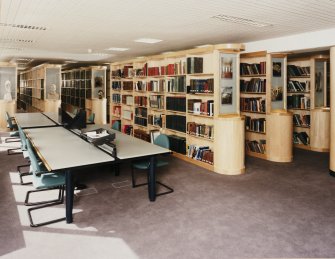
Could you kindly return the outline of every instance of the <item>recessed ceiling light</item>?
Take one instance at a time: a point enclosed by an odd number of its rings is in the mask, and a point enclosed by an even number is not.
[[[133,41],[136,41],[134,42],[143,43],[153,44],[163,41],[159,39],[145,38],[140,38]]]
[[[121,52],[129,50],[129,48],[122,48],[116,47],[112,47],[105,50],[116,51],[117,51]]]
[[[204,44],[206,45],[200,45],[195,47],[198,48],[202,48],[214,46],[210,44]]]
[[[90,53],[91,55],[102,56],[108,56],[111,54],[105,53]]]
[[[272,26],[272,24],[267,23],[253,20],[239,17],[230,16],[222,14],[220,14],[218,15],[212,16],[211,18],[217,19],[226,22],[230,22],[235,23],[252,26],[257,27],[263,27]]]
[[[67,60],[63,62],[70,64],[71,63],[77,63],[77,61],[69,60]]]

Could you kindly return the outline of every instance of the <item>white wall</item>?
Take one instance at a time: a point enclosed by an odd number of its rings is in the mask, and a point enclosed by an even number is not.
[[[281,52],[302,50],[315,49],[320,48],[324,48],[328,49],[332,46],[335,46],[335,28],[324,30],[321,31],[311,32],[276,38],[265,40],[251,42],[245,43],[245,52],[265,51],[272,52]]]

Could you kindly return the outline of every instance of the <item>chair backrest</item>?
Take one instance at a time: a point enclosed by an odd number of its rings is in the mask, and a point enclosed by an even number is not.
[[[120,127],[121,129],[120,125],[121,127],[120,122],[120,121],[115,121],[112,125],[112,129],[115,130],[120,131]]]
[[[9,129],[12,130],[14,129],[14,126],[12,122],[12,118],[10,116],[8,112],[6,112],[6,118],[8,126]]]
[[[37,159],[37,157],[29,139],[27,139],[27,146],[29,157],[33,171],[34,176],[36,176],[37,173],[43,171],[44,169]]]
[[[21,145],[22,149],[28,150],[27,149],[27,139],[25,134],[20,126],[18,126],[18,128],[19,136],[21,141]]]
[[[95,113],[91,113],[89,117],[88,118],[88,122],[94,123],[95,117]]]
[[[164,148],[170,149],[170,144],[168,136],[164,134],[161,134],[155,138],[154,143],[156,145],[160,146]]]

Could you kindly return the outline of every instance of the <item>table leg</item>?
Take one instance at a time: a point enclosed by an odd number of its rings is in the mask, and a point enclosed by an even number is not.
[[[155,173],[156,167],[156,158],[155,156],[151,156],[150,159],[150,166],[148,174],[148,188],[149,200],[152,202],[154,202],[156,198],[156,177]]]
[[[72,223],[73,221],[73,217],[72,213],[73,207],[74,189],[73,180],[73,176],[70,170],[66,170],[65,175],[65,185],[66,191],[66,222],[68,223]]]

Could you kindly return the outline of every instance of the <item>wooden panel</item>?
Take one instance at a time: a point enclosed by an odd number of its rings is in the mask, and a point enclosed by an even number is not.
[[[267,138],[266,136],[267,150],[267,159],[271,161],[278,162],[291,162],[293,158],[292,140],[293,136],[293,122],[292,113],[280,112],[272,112],[266,116]]]
[[[95,123],[98,124],[105,124],[107,123],[106,118],[107,117],[106,110],[107,99],[105,98],[101,99],[92,99],[92,112],[95,113]]]
[[[331,73],[330,74],[330,89],[331,87],[330,96],[330,110],[331,108],[330,117],[330,136],[332,136],[330,140],[330,164],[329,168],[334,172],[335,172],[335,125],[335,76],[335,47],[330,48],[330,57],[331,55],[330,62],[330,69]]]
[[[245,138],[244,121],[244,117],[237,116],[231,117],[219,118],[215,120],[215,130],[214,157],[214,171],[221,174],[236,175],[244,173],[245,169],[245,157],[244,144]]]
[[[310,140],[310,144],[311,150],[322,152],[326,152],[329,151],[330,145],[330,110],[325,108],[321,109],[315,109],[311,110],[311,121]]]
[[[61,100],[45,100],[45,104],[44,109],[45,112],[54,112],[58,113],[58,109],[60,108],[61,104]]]

